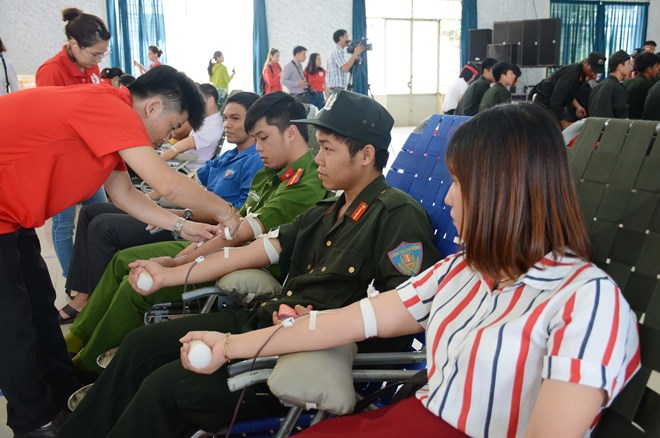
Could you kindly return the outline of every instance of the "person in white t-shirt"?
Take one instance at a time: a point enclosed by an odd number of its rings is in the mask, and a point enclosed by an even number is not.
[[[206,101],[206,115],[203,124],[199,130],[193,130],[189,136],[173,145],[166,150],[161,154],[161,158],[167,161],[173,159],[176,155],[186,152],[196,156],[195,163],[189,163],[187,167],[194,170],[201,166],[207,161],[213,158],[223,133],[223,120],[217,105],[219,96],[215,87],[210,84],[200,84],[199,88]]]
[[[472,63],[467,63],[462,69],[458,78],[455,78],[450,84],[442,105],[442,110],[444,114],[453,115],[463,95],[466,91],[470,83],[471,83],[479,76],[480,72],[479,67]]]

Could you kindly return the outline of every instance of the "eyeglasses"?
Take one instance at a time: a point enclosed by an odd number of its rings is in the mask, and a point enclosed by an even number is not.
[[[111,51],[110,50],[106,50],[106,51],[101,53],[95,52],[97,53],[89,51],[86,47],[82,49],[87,52],[92,58],[97,59],[101,59],[110,54]]]

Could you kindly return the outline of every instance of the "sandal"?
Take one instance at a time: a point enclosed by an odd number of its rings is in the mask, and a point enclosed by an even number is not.
[[[60,310],[66,314],[70,318],[64,318],[63,319],[61,315],[58,316],[59,324],[62,325],[72,323],[76,318],[79,313],[79,311],[74,308],[69,304],[67,304],[61,309]]]

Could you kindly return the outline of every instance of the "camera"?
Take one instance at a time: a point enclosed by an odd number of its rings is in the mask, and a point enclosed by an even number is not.
[[[318,92],[309,86],[304,90],[310,95],[313,96],[317,94]]]
[[[365,37],[358,40],[354,40],[348,41],[347,52],[350,54],[354,53],[356,47],[361,44],[364,46],[366,51],[368,51],[372,50],[372,44],[368,44],[367,42],[368,38]]]

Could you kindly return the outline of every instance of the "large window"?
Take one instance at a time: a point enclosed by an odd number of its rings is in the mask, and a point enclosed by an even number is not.
[[[561,18],[561,64],[564,65],[579,61],[587,57],[590,52],[596,50],[602,52],[608,57],[613,53],[621,49],[631,53],[634,49],[642,46],[646,36],[649,2],[645,1],[633,1],[583,0],[551,0],[551,17]]]
[[[369,53],[369,78],[372,91],[375,95],[398,94],[444,94],[451,80],[457,76],[460,69],[460,29],[461,7],[460,0],[366,0],[367,12],[367,35],[374,48]]]
[[[252,1],[223,2],[208,0],[163,0],[163,4],[167,39],[167,63],[183,71],[194,80],[201,83],[209,82],[207,71],[208,64],[215,51],[219,50],[223,53],[229,72],[235,67],[236,75],[230,84],[230,89],[253,90],[252,79],[252,27],[253,5]]]

